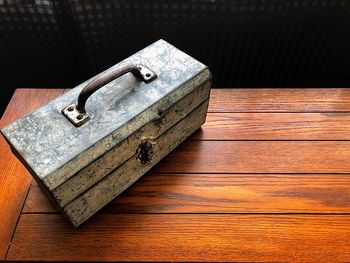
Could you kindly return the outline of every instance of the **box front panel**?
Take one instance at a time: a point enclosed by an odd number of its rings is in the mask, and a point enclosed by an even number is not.
[[[167,130],[192,111],[205,100],[208,99],[211,82],[206,82],[177,103],[164,112],[159,111],[159,113],[157,117],[126,139],[92,163],[84,168],[64,183],[52,191],[52,193],[57,202],[61,207],[67,204],[115,169],[135,154],[135,150],[144,136],[145,137],[151,137],[155,140]]]
[[[155,141],[152,137],[145,137],[143,143],[147,145],[145,152],[134,149],[137,153],[103,179],[81,195],[69,203],[63,208],[67,218],[72,222],[74,226],[78,226],[85,221],[131,185],[158,162],[162,159],[201,126],[205,121],[208,104],[209,100],[207,99],[176,124],[160,136]],[[138,148],[143,147],[141,142]]]

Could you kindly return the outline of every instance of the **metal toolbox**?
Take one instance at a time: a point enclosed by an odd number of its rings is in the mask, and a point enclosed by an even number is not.
[[[74,226],[79,226],[126,189],[202,125],[205,121],[208,105],[211,82],[211,74],[207,67],[163,40],[159,40],[100,74],[76,87],[37,110],[3,128],[1,131],[15,154],[27,168],[47,195]]]

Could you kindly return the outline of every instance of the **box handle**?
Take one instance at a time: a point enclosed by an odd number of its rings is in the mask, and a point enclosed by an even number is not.
[[[130,62],[125,62],[102,73],[92,80],[83,88],[78,97],[77,103],[68,106],[63,109],[62,110],[63,115],[69,119],[74,125],[78,127],[88,121],[90,117],[86,111],[85,106],[86,102],[92,94],[105,85],[114,80],[127,73],[131,72],[138,80],[148,83],[154,80],[157,76],[152,70],[145,66],[140,64],[136,65]]]

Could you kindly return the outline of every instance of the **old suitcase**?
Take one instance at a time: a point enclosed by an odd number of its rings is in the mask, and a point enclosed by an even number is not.
[[[163,40],[159,40],[109,69],[76,87],[62,96],[57,98],[30,114],[8,125],[1,130],[16,156],[21,160],[48,196],[75,227],[80,225],[127,188],[201,126],[205,121],[208,104],[211,81],[211,75],[207,67]]]

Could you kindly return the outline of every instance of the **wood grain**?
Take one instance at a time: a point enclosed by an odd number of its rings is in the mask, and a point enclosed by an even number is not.
[[[11,152],[9,147],[2,136],[0,136],[0,169],[1,173],[0,180],[0,235],[0,260],[4,259],[7,250],[10,243],[13,232],[27,193],[31,178],[27,171]],[[2,127],[8,123],[24,115],[37,108],[46,102],[62,94],[62,89],[49,90],[45,89],[37,90],[33,92],[27,89],[18,89],[15,92],[0,122],[0,127]]]
[[[153,172],[162,173],[350,173],[350,141],[243,141],[186,141],[154,168]]]
[[[191,139],[196,140],[350,140],[350,113],[259,113],[208,113],[206,122],[201,130],[196,133]]]
[[[232,90],[211,90],[210,113],[203,128],[178,148],[169,156],[89,222],[76,230],[72,229],[33,183],[8,253],[7,260],[31,261],[202,261],[297,262],[350,262],[350,148],[349,133],[350,107],[350,89],[230,89]],[[2,213],[17,220],[23,198],[7,205]],[[38,97],[35,90],[18,96],[17,105]],[[29,185],[28,181],[18,195],[25,196]],[[17,168],[12,170],[11,175],[18,173]],[[1,165],[7,161],[1,158]],[[9,238],[4,244],[8,245]]]
[[[335,174],[324,174],[320,175],[314,174],[229,174],[155,174],[151,173],[145,175],[123,193],[111,202],[103,211],[109,213],[350,213],[350,174],[345,174],[340,176]],[[33,182],[22,213],[58,213],[58,211],[44,195],[39,187]]]
[[[350,216],[277,215],[192,215],[170,214],[147,215],[143,214],[128,215],[102,214],[76,231],[63,221],[60,215],[47,215],[34,214],[21,216],[7,260],[40,261],[151,261],[221,262],[225,261],[274,262],[346,262],[350,260]]]
[[[43,192],[41,188],[38,186],[37,182],[33,180],[30,186],[29,192],[27,197],[23,208],[22,213],[42,213],[40,212],[49,213],[59,213],[58,209],[52,203]]]
[[[257,89],[211,89],[211,98],[209,108],[209,112],[346,112],[350,112],[350,89],[339,88],[335,89],[328,89],[324,88],[320,89],[314,88],[304,88],[296,89],[292,88],[270,89]]]

